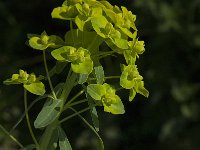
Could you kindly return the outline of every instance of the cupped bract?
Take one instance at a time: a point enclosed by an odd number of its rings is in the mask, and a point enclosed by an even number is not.
[[[23,87],[30,92],[37,95],[44,95],[45,91],[45,87],[43,83],[40,80],[44,78],[43,76],[35,77],[37,76],[33,73],[29,74],[25,71],[23,70],[19,70],[19,74],[13,74],[11,78],[4,81],[4,84],[8,85],[15,84],[23,84]]]
[[[91,97],[97,101],[100,101],[103,106],[104,106],[104,110],[105,112],[109,112],[113,114],[123,114],[125,113],[124,106],[119,96],[115,94],[115,89],[108,84],[106,83],[102,84],[104,85],[98,84],[92,84],[88,85],[87,90],[87,91]]]

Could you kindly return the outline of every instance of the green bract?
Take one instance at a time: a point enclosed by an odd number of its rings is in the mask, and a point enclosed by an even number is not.
[[[4,81],[4,84],[8,85],[13,84],[23,84],[23,87],[30,92],[37,95],[44,95],[45,91],[45,87],[43,83],[40,80],[44,78],[43,76],[39,76],[38,78],[34,75],[36,74],[30,73],[32,74],[27,74],[27,72],[23,70],[19,70],[19,74],[14,74],[11,76],[13,77]]]
[[[149,93],[144,87],[143,77],[139,75],[139,73],[137,69],[136,65],[127,65],[129,66],[124,66],[123,71],[120,78],[120,84],[123,88],[128,89],[130,89],[129,101],[132,101],[133,100],[135,95],[136,95],[136,92],[141,94],[145,96],[146,97],[148,97]]]
[[[71,46],[64,46],[51,52],[52,55],[56,60],[61,61],[66,61],[71,62],[71,66],[73,71],[76,73],[86,74],[90,74],[92,72],[93,68],[93,62],[90,57],[90,52],[88,50],[81,47],[77,49]]]
[[[88,85],[87,90],[87,91],[92,98],[96,100],[101,102],[104,107],[104,111],[107,112],[109,112],[113,114],[121,114],[125,113],[124,107],[122,102],[121,101],[120,97],[115,94],[115,89],[110,86],[109,84],[105,83],[103,85],[99,84],[92,84]]]
[[[59,37],[55,35],[48,36],[46,32],[44,31],[41,35],[37,35],[31,34],[28,35],[29,39],[29,45],[34,49],[40,50],[44,50],[48,48],[49,47],[53,48],[60,47],[60,45],[62,45],[64,43],[62,39]]]

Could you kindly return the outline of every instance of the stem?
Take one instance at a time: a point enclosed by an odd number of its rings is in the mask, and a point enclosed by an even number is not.
[[[77,74],[73,73],[71,73],[71,68],[65,83],[64,86],[63,91],[59,99],[63,100],[63,105],[67,99],[69,94],[73,87],[74,87],[77,76]]]
[[[81,95],[82,95],[83,92],[84,94],[84,90],[82,90],[78,93],[72,98],[68,101],[66,105],[68,105]]]
[[[83,99],[83,100],[78,101],[70,104],[68,107],[74,106],[85,102],[89,102],[88,101],[87,99]],[[67,108],[66,107],[66,109],[67,109]]]
[[[101,52],[98,54],[92,56],[97,56],[101,58],[102,58],[108,55],[115,53],[115,51],[109,51],[105,52]]]
[[[70,28],[72,35],[73,44],[75,47],[75,42],[73,30],[73,23],[70,19]]]
[[[45,98],[49,96],[47,95],[43,95],[45,96],[40,96],[37,98],[28,106],[27,111],[29,111],[34,105],[34,104],[40,100]],[[9,132],[11,134],[15,129],[21,122],[25,116],[26,112],[24,112],[18,120],[17,122],[12,128]]]
[[[117,79],[121,77],[119,76],[110,76],[108,77],[104,77],[105,81],[107,79]],[[89,78],[89,80],[96,80],[96,78]]]
[[[0,129],[11,139],[18,145],[21,147],[19,148],[21,148],[25,147],[13,136],[1,125],[0,124]]]
[[[46,59],[46,54],[44,49],[43,54],[44,64],[47,77],[51,91],[54,98],[55,99],[57,99],[56,95],[53,88],[52,83],[50,78],[47,64]]]
[[[39,150],[39,145],[32,130],[29,118],[27,104],[27,91],[28,90],[24,89],[24,101],[25,111],[27,123],[30,134],[36,146],[36,149]]]
[[[65,83],[63,89],[61,96],[58,98],[63,101],[63,106],[62,104],[60,112],[56,120],[49,125],[48,126],[47,128],[46,128],[41,140],[40,139],[40,144],[41,150],[47,150],[51,140],[54,129],[56,128],[59,122],[58,123],[58,119],[63,110],[63,107],[72,88],[74,87],[77,76],[75,73],[72,73],[71,68],[69,72]]]
[[[77,114],[80,118],[80,120],[81,118],[83,122],[94,132],[99,139],[101,147],[102,150],[104,150],[104,146],[103,142],[101,138],[94,128],[92,128],[94,127],[90,125],[88,121],[79,114]],[[78,113],[74,108],[70,107],[68,108],[70,109],[76,113]]]
[[[90,107],[88,107],[71,115],[63,119],[59,122],[60,124],[78,115],[89,110],[93,107],[98,106],[96,105],[98,104],[94,105]]]

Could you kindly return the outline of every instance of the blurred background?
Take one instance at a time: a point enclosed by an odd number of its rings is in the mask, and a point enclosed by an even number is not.
[[[145,41],[146,45],[146,50],[137,62],[140,73],[144,78],[145,84],[150,93],[150,97],[147,99],[142,96],[137,95],[133,102],[128,102],[128,91],[121,91],[121,97],[125,105],[126,111],[125,115],[111,115],[107,113],[103,113],[101,108],[99,109],[100,129],[100,133],[105,144],[105,150],[200,150],[200,77],[199,79],[200,68],[200,0],[131,0],[127,1],[117,0],[110,0],[111,4],[121,5],[125,6],[135,14],[137,15],[136,25],[139,31],[139,39]],[[41,74],[45,75],[41,53],[30,48],[25,44],[27,37],[27,33],[33,33],[40,34],[44,29],[49,34],[54,34],[63,36],[68,29],[68,23],[60,20],[53,20],[50,15],[53,8],[61,5],[63,1],[53,0],[1,0],[0,3],[0,124],[4,126],[9,131],[24,111],[23,100],[23,89],[19,86],[5,86],[2,82],[20,69],[24,69],[37,74]],[[72,146],[76,150],[95,150],[94,144],[96,139],[95,135],[82,123],[80,119],[75,118],[63,125],[65,129]],[[28,133],[26,122],[24,121],[11,133],[25,145],[31,143],[31,139]],[[19,148],[13,142],[0,131],[0,150],[16,150]],[[33,122],[44,103],[40,102],[29,112]],[[55,64],[51,57],[48,57],[49,68]],[[108,63],[118,63],[113,59],[105,61]],[[60,80],[64,81],[64,78],[54,78],[55,83]],[[37,136],[40,136],[42,132],[36,129]],[[36,97],[29,95],[29,102]]]

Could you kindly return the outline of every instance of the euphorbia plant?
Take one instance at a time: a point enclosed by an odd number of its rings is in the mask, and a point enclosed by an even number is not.
[[[137,36],[137,29],[135,25],[136,16],[134,15],[124,7],[113,6],[107,1],[85,0],[67,0],[59,7],[52,10],[52,18],[60,19],[70,24],[70,31],[67,30],[64,38],[54,35],[48,35],[45,31],[39,35],[33,34],[28,34],[28,42],[30,47],[43,53],[46,73],[46,78],[48,80],[51,91],[45,93],[45,87],[41,80],[46,79],[42,76],[37,77],[34,73],[29,74],[21,69],[18,74],[13,74],[12,77],[4,82],[6,84],[23,84],[24,90],[24,94],[25,114],[28,125],[34,144],[25,147],[17,141],[17,142],[22,149],[52,150],[58,147],[62,150],[72,149],[64,130],[62,127],[62,123],[76,116],[80,117],[97,136],[100,142],[100,149],[104,149],[103,142],[98,133],[99,129],[99,122],[96,107],[103,107],[104,111],[113,114],[125,114],[123,102],[117,94],[118,90],[125,89],[130,90],[129,101],[132,101],[137,93],[141,94],[148,98],[149,93],[145,88],[143,78],[139,73],[135,62],[144,51],[144,42],[139,40]],[[100,60],[116,54],[116,60],[120,54],[123,56],[126,64],[121,64],[121,75],[104,76],[104,67],[100,62]],[[43,135],[38,140],[34,135],[29,118],[28,111],[35,102],[46,98],[46,102],[34,122],[34,127],[38,129],[44,129]],[[59,83],[54,87],[51,81],[51,77],[57,75],[69,71],[65,83]],[[49,72],[46,60],[46,53],[51,53],[52,57],[58,62]],[[30,107],[27,106],[27,91],[33,94],[40,96],[32,103]],[[90,111],[93,123],[91,124],[81,116],[82,112]],[[70,99],[69,95],[72,89],[77,87],[76,86],[81,84],[82,90]],[[118,85],[122,87],[118,89],[112,85],[109,84],[105,81],[118,78]],[[88,107],[78,110],[73,107],[80,104],[88,103]],[[109,48],[105,50],[99,48],[102,43],[106,43]],[[70,116],[60,115],[69,110],[73,112]],[[78,98],[85,92],[85,99]]]

